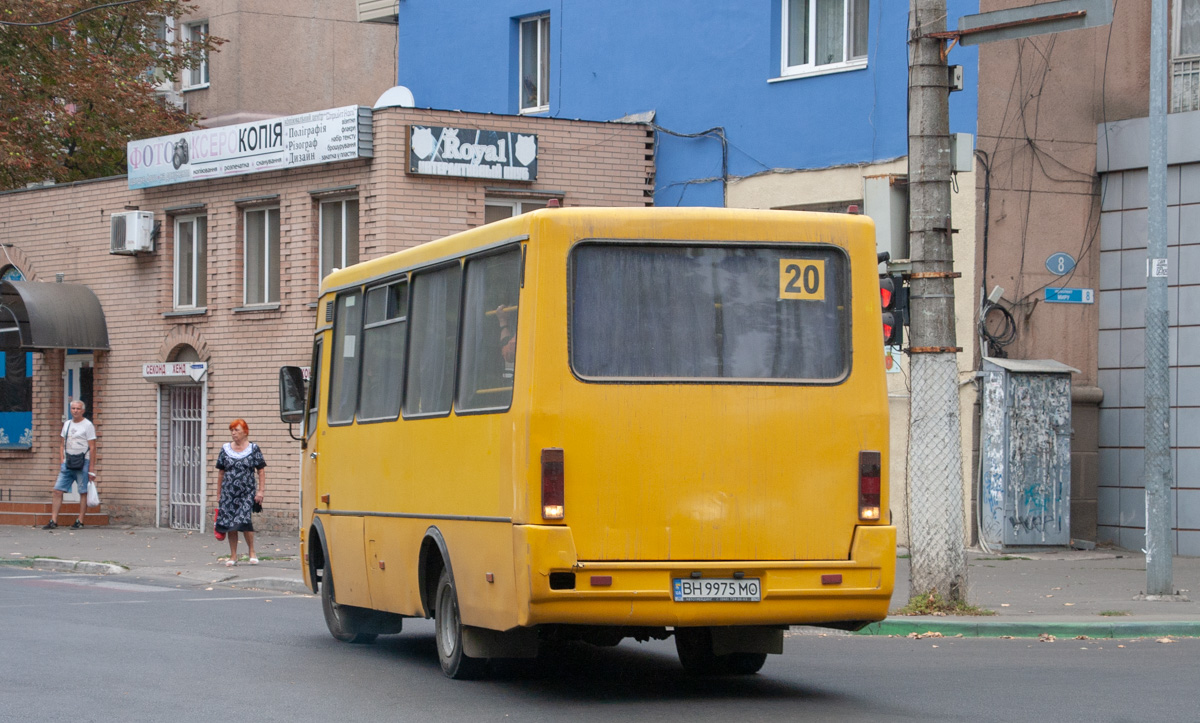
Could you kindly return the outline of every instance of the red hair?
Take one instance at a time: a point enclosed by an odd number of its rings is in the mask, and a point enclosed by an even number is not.
[[[236,428],[240,427],[244,433],[248,435],[248,425],[243,419],[239,418],[232,421],[229,425],[229,429],[232,430]]]

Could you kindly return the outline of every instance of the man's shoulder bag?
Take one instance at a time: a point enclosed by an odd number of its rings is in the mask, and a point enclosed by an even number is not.
[[[80,470],[84,468],[86,461],[86,452],[77,454],[65,453],[65,464],[68,470]],[[64,438],[69,438],[70,425],[68,425],[67,436]]]

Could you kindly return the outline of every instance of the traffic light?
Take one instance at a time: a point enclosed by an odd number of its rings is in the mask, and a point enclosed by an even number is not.
[[[882,326],[884,346],[903,346],[903,327],[908,321],[908,288],[904,286],[903,279],[900,275],[880,275],[880,297],[882,313]]]

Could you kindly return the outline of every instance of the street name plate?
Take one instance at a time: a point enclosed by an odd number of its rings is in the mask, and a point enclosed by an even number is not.
[[[1094,297],[1095,293],[1093,289],[1077,288],[1045,288],[1045,301],[1051,303],[1059,303],[1090,304],[1094,303]]]

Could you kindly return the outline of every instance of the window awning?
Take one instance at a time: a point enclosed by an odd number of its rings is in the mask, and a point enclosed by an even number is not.
[[[109,341],[104,314],[99,300],[90,288],[79,284],[14,281],[2,281],[0,285],[0,347],[40,350],[62,348],[100,350],[109,350]]]

